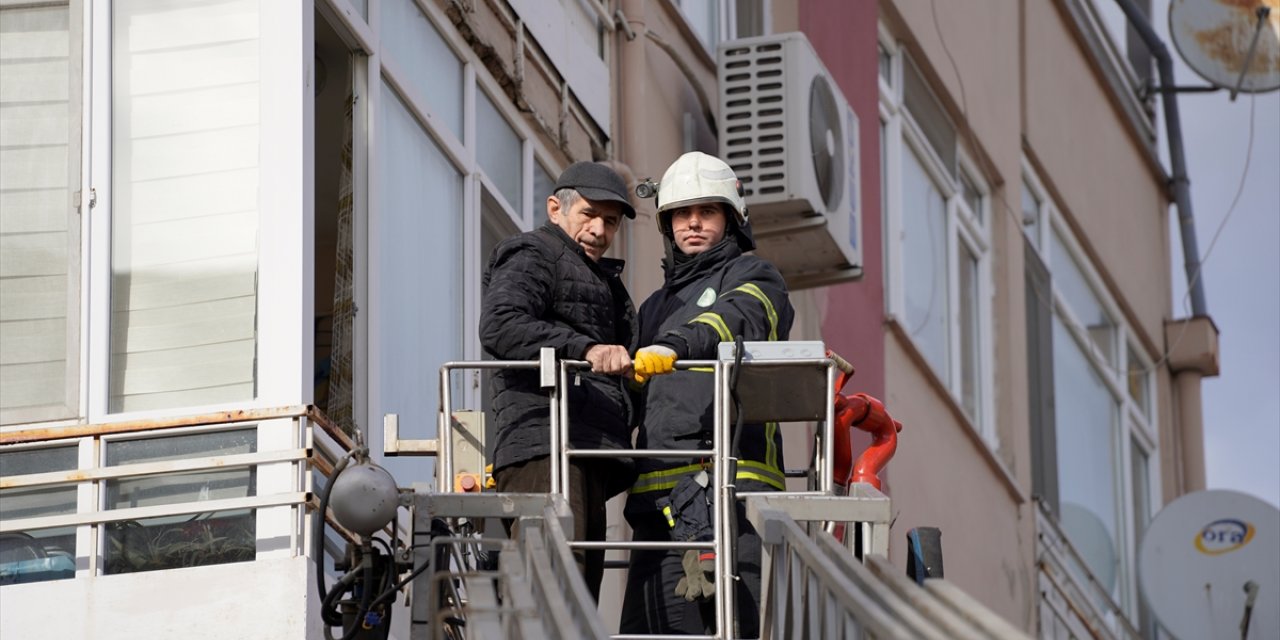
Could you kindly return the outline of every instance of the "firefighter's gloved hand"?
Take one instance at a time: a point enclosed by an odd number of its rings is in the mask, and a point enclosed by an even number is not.
[[[672,372],[677,358],[675,351],[670,348],[660,345],[652,345],[640,349],[633,360],[634,378],[639,383],[643,383],[652,376],[666,374]]]
[[[715,554],[694,549],[690,549],[685,552],[682,559],[682,564],[685,574],[679,581],[675,588],[675,594],[691,602],[701,599],[709,599],[714,597],[715,593],[714,564]]]

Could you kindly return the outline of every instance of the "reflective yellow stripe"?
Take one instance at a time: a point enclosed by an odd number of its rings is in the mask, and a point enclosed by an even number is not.
[[[775,445],[775,437],[778,427],[778,422],[767,422],[765,425],[766,449],[766,461],[772,468],[779,468],[777,457],[777,449]]]
[[[634,493],[646,492],[673,488],[678,481],[679,476],[693,473],[703,468],[701,462],[678,467],[650,472],[639,475],[631,490]]]
[[[682,477],[696,472],[710,466],[699,463],[674,468],[655,471],[640,475],[630,491],[635,494],[673,489]],[[776,465],[751,460],[739,460],[736,479],[748,479],[763,482],[781,490],[785,490],[785,476]]]
[[[714,368],[710,367],[690,367],[689,371],[703,372],[706,373],[714,373]]]
[[[774,466],[754,460],[740,460],[738,463],[739,469],[737,475],[738,478],[747,478],[761,481],[780,489],[785,489],[785,477],[781,470]],[[743,471],[743,468],[750,469],[754,471]]]
[[[732,291],[741,291],[750,295],[758,299],[764,305],[770,326],[768,340],[773,341],[777,340],[777,328],[778,320],[776,311],[772,303],[759,287],[753,283],[745,283]]]
[[[723,342],[729,342],[733,340],[732,334],[729,330],[722,317],[717,314],[709,312],[705,312],[692,319],[689,323],[702,323],[711,326],[717,333]]]

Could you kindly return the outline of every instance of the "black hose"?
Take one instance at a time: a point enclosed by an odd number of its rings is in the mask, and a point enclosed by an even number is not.
[[[364,449],[356,449],[346,453],[335,466],[333,472],[321,493],[317,516],[313,524],[313,543],[312,548],[313,560],[316,564],[316,576],[318,593],[322,603],[328,600],[328,595],[324,582],[325,578],[324,563],[324,550],[323,545],[327,511],[333,485],[340,474],[347,466],[355,453]],[[322,607],[321,613],[323,622],[331,626],[342,625],[340,616],[335,619],[328,609]]]

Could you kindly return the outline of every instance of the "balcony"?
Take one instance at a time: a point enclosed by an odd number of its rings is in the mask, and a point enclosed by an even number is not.
[[[106,424],[11,430],[0,434],[0,596],[6,605],[0,628],[1,637],[111,637],[112,629],[130,637],[316,637],[320,631],[317,617],[308,613],[317,604],[307,522],[317,506],[313,494],[353,442],[313,407],[300,406]],[[327,555],[341,557],[344,533],[334,524],[325,540]]]

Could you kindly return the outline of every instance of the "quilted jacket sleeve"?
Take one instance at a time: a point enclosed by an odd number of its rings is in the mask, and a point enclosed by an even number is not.
[[[730,341],[739,336],[748,341],[787,340],[794,316],[784,279],[780,273],[771,263],[754,256],[742,256],[729,267],[715,302],[684,324],[667,331],[655,339],[655,343],[673,348],[680,359],[715,359],[718,344],[723,341]]]
[[[542,347],[554,347],[559,358],[583,359],[588,348],[595,343],[592,339],[554,321],[551,311],[555,289],[554,256],[532,239],[521,235],[499,244],[495,250],[483,279],[482,307],[479,328],[479,337],[485,352],[497,359],[522,360],[536,359]]]

